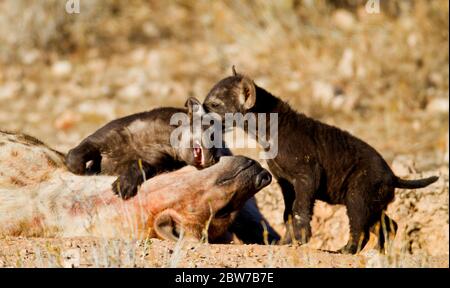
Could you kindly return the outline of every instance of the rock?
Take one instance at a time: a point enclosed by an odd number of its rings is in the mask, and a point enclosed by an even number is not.
[[[23,82],[25,93],[27,93],[29,95],[36,95],[38,93],[39,89],[38,85],[34,82]]]
[[[314,100],[318,102],[325,107],[329,107],[335,110],[339,110],[349,112],[354,108],[357,102],[358,98],[355,93],[345,94],[343,90],[335,87],[329,83],[321,81],[314,81],[312,89],[312,96]]]
[[[40,52],[37,50],[27,50],[29,51],[25,51],[19,56],[21,56],[21,60],[23,64],[30,65],[36,62],[36,61],[40,56]]]
[[[69,249],[63,252],[62,255],[62,264],[64,268],[76,268],[80,266],[80,250],[77,248],[73,248],[75,249]]]
[[[439,86],[443,85],[444,81],[444,78],[440,73],[436,72],[432,72],[434,73],[430,73],[430,75],[428,77],[429,82],[433,85],[435,86]]]
[[[313,84],[312,91],[313,89],[313,95],[312,95],[314,99],[322,104],[322,105],[327,106],[329,105],[334,97],[334,86],[329,83],[321,81],[315,81]]]
[[[435,113],[448,113],[449,111],[449,100],[448,98],[440,97],[439,98],[435,98],[430,101],[427,105],[426,109],[428,112]]]
[[[415,119],[412,123],[412,127],[415,131],[419,131],[420,130],[422,126],[420,121],[416,120]]]
[[[63,61],[58,61],[53,64],[51,68],[53,74],[57,77],[65,77],[69,75],[72,71],[72,65],[69,61],[65,60],[61,60]]]
[[[5,100],[14,98],[18,93],[20,89],[20,84],[16,82],[9,82],[3,85],[0,85],[0,100]]]
[[[68,130],[73,127],[76,122],[80,121],[80,116],[70,111],[66,111],[55,120],[54,124],[55,128],[59,129],[60,130]]]
[[[331,106],[334,110],[338,110],[342,108],[343,107],[345,103],[345,99],[344,95],[340,94],[338,95],[337,95],[332,99]]]
[[[143,90],[139,84],[135,83],[127,86],[126,86],[119,91],[118,94],[119,97],[125,100],[135,100],[137,99],[143,95]]]
[[[302,86],[300,82],[295,80],[288,82],[286,86],[286,89],[291,92],[296,92],[300,90]]]
[[[354,70],[353,66],[354,62],[354,54],[352,49],[348,48],[346,48],[343,53],[341,60],[339,61],[338,68],[338,72],[342,77],[347,78],[351,78],[354,74]]]
[[[147,51],[146,50],[142,48],[137,48],[139,49],[136,49],[130,53],[130,56],[133,61],[137,63],[142,63],[145,59]]]
[[[348,11],[341,9],[339,9],[333,14],[332,19],[333,22],[339,29],[348,31],[349,30],[353,29],[356,23],[356,21],[353,14]]]
[[[116,106],[115,102],[107,101],[86,101],[84,102],[79,104],[77,110],[80,114],[90,115],[91,114],[99,115],[107,120],[111,120],[117,117],[116,112]]]
[[[149,21],[149,22],[144,23],[144,24],[142,27],[143,32],[146,36],[150,38],[154,38],[158,37],[160,33],[159,32],[158,27],[157,29],[156,25]]]
[[[413,33],[412,33],[408,36],[407,41],[407,43],[410,48],[415,48],[417,45],[419,41],[417,34]]]
[[[399,156],[394,159],[392,163],[391,168],[395,175],[399,177],[406,177],[410,175],[414,168],[414,162],[413,158],[406,156]]]

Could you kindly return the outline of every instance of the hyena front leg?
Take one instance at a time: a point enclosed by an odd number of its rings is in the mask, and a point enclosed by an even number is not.
[[[125,200],[131,198],[137,194],[139,188],[144,181],[156,175],[156,169],[150,164],[141,160],[137,160],[135,161],[131,161],[128,166],[128,169],[119,176],[112,185],[112,189],[115,194],[118,195]]]
[[[299,170],[298,174],[292,186],[295,192],[295,200],[293,198],[291,214],[285,215],[286,231],[283,243],[287,243],[297,242],[301,244],[306,244],[311,237],[311,222],[315,200],[315,196],[317,188],[319,173],[309,167],[305,167]]]
[[[89,141],[83,141],[80,145],[70,150],[66,156],[65,161],[66,165],[71,172],[75,174],[81,175],[88,174],[96,174],[101,172],[101,161],[102,159],[100,150],[94,144]],[[87,162],[92,161],[91,165],[87,168]]]
[[[246,244],[268,244],[279,243],[280,237],[278,234],[264,217],[261,213],[257,205],[256,200],[253,196],[247,201],[237,215],[236,219],[230,227],[228,231],[235,233],[238,238]]]

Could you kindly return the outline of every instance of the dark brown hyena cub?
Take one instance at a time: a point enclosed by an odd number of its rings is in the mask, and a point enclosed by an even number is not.
[[[119,175],[118,179],[113,183],[113,191],[125,199],[132,197],[137,193],[138,188],[145,180],[163,172],[173,171],[186,165],[193,165],[201,169],[215,164],[222,155],[232,155],[227,149],[204,148],[204,139],[202,139],[202,133],[194,137],[194,133],[188,133],[191,137],[182,141],[190,141],[178,147],[173,147],[170,142],[171,133],[178,127],[170,124],[171,117],[176,113],[187,113],[190,120],[195,115],[201,117],[204,112],[200,102],[191,96],[186,102],[187,109],[165,107],[124,117],[110,122],[85,139],[68,153],[66,157],[66,163],[69,170],[74,173],[82,175],[99,173],[111,175]],[[181,129],[191,130],[191,125],[183,125]]]
[[[292,221],[292,225],[287,225],[284,240],[287,244],[295,239],[301,243],[307,243],[311,236],[311,228],[310,224],[315,200],[319,199],[332,204],[342,204],[346,205],[350,223],[350,240],[339,252],[356,253],[358,248],[362,249],[368,241],[370,229],[377,229],[379,250],[384,250],[385,239],[396,232],[397,224],[384,214],[388,204],[393,200],[395,188],[415,189],[424,187],[436,181],[439,177],[433,177],[417,180],[404,180],[396,177],[381,155],[373,148],[361,140],[338,128],[319,122],[293,110],[289,105],[258,86],[249,78],[236,73],[233,68],[234,75],[221,80],[212,89],[203,103],[207,112],[215,112],[224,117],[225,113],[278,113],[278,155],[267,162],[273,175],[277,178],[283,194],[285,203],[284,220],[286,224]]]

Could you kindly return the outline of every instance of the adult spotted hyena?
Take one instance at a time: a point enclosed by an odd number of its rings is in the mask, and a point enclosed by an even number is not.
[[[110,176],[97,175],[88,177],[79,176],[69,172],[64,163],[64,155],[48,147],[40,141],[27,135],[0,131],[0,235],[42,236],[53,237],[63,236],[142,237],[156,237],[169,240],[176,240],[182,232],[184,237],[196,240],[207,238],[212,241],[220,241],[225,239],[241,209],[252,212],[256,223],[261,215],[252,210],[252,202],[247,201],[257,192],[271,182],[271,175],[256,162],[243,156],[230,156],[222,157],[217,164],[201,170],[188,166],[176,171],[159,175],[143,183],[137,196],[127,201],[122,200],[111,192],[111,184],[115,179]],[[253,227],[251,222],[246,222],[250,231],[260,234],[252,237],[262,237],[262,233]],[[241,236],[248,237],[248,231]]]

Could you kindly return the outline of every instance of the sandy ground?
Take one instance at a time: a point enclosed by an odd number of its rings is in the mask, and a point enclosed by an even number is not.
[[[328,267],[338,268],[385,267],[449,267],[448,255],[435,256],[403,255],[394,257],[379,255],[373,251],[356,255],[340,255],[297,246],[228,245],[183,243],[183,242],[174,243],[153,239],[146,242],[129,242],[122,240],[102,240],[87,238],[63,239],[39,239],[10,238],[0,241],[0,267],[128,267],[185,267],[189,268],[202,267],[223,267],[227,268],[246,267],[272,268],[283,267],[315,267],[319,268]]]

